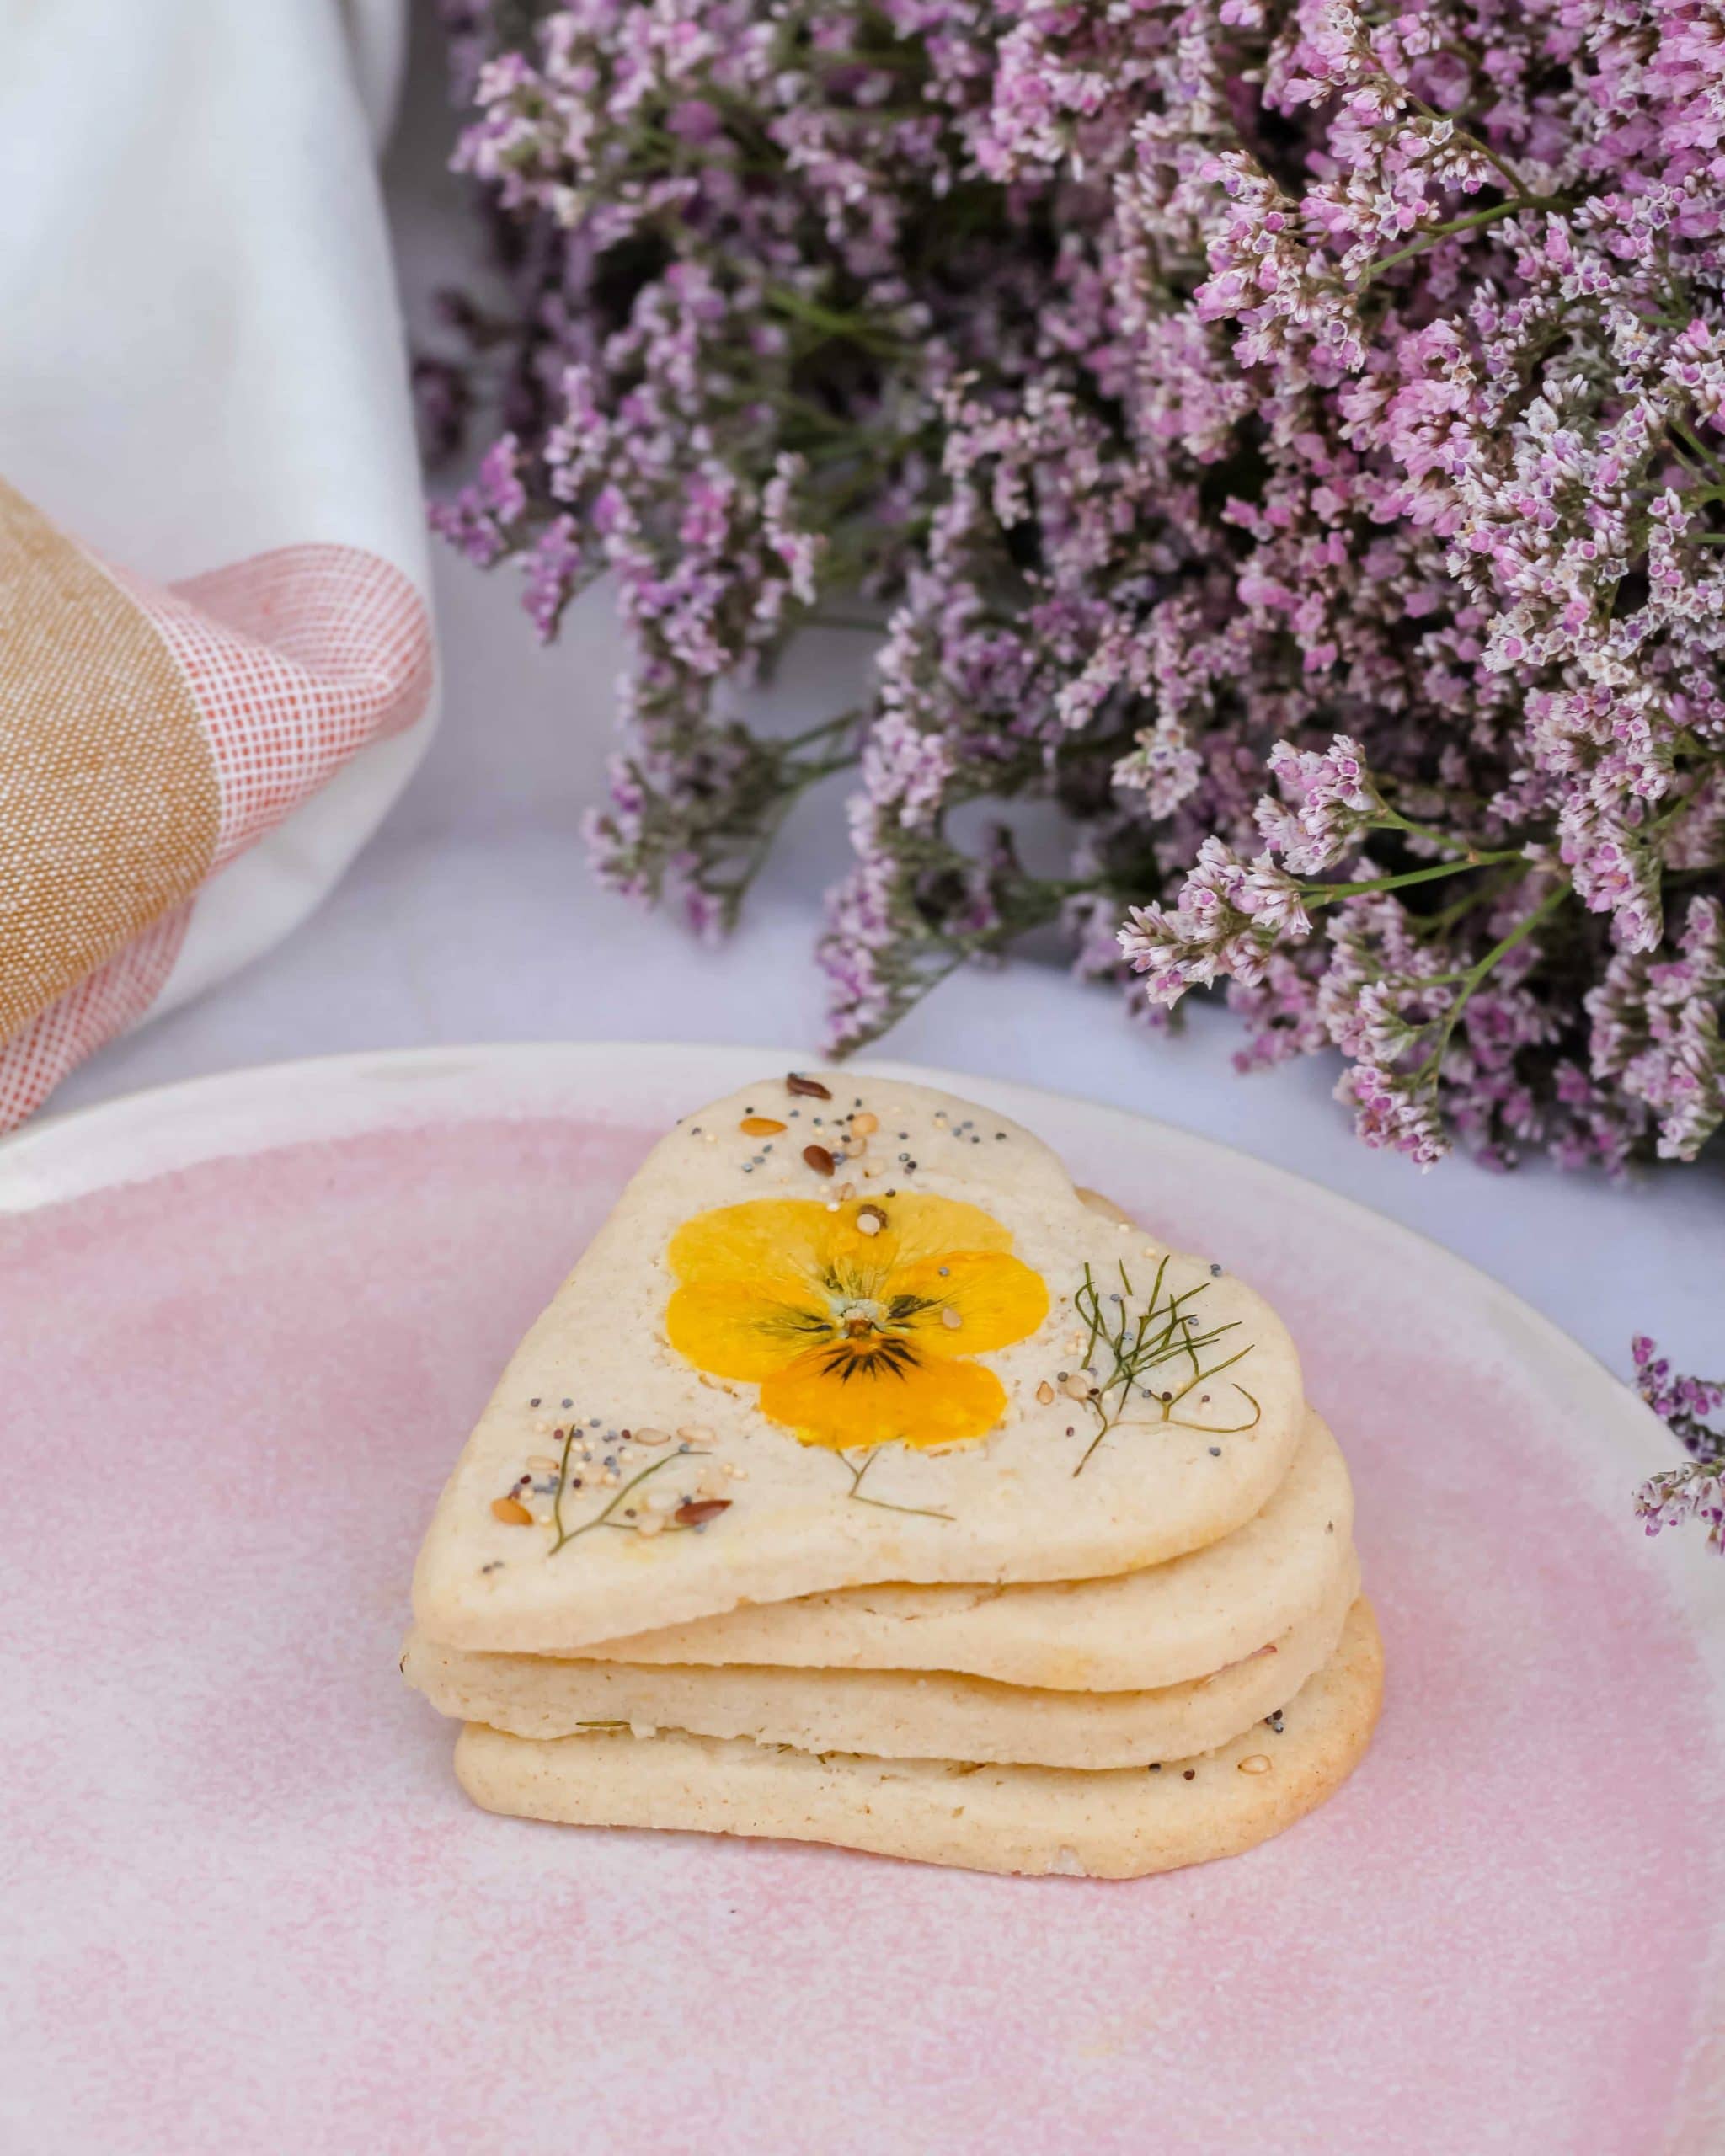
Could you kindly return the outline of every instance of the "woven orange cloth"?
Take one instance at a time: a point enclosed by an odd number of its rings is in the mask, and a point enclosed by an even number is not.
[[[425,602],[407,577],[380,558],[355,547],[313,544],[280,548],[163,589],[103,565],[0,481],[0,1130],[27,1117],[72,1065],[147,1011],[170,974],[200,889],[211,875],[291,813],[363,747],[414,724],[432,689],[432,641]]]

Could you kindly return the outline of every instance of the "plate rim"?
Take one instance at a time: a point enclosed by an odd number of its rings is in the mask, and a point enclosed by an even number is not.
[[[815,1048],[606,1038],[590,1040],[476,1041],[351,1050],[243,1065],[133,1090],[97,1102],[40,1117],[0,1139],[0,1221],[187,1166],[288,1144],[358,1134],[391,1119],[383,1111],[411,1104],[411,1092],[390,1093],[390,1081],[417,1076],[470,1079],[490,1069],[525,1070],[549,1062],[601,1067],[623,1059],[646,1059],[669,1078],[684,1061],[711,1069],[722,1081],[745,1083],[757,1066],[836,1069],[989,1097],[1034,1130],[1037,1102],[1138,1131],[1276,1186],[1286,1196],[1327,1210],[1339,1227],[1359,1226],[1406,1241],[1455,1271],[1484,1301],[1498,1303],[1579,1382],[1610,1405],[1652,1465],[1681,1464],[1669,1433],[1643,1401],[1588,1347],[1503,1281],[1431,1235],[1270,1159],[1153,1115],[1070,1091],[893,1058],[862,1057],[836,1066]],[[130,1173],[69,1177],[55,1156],[98,1132],[110,1145],[142,1118],[144,1135],[172,1129],[210,1101],[258,1089],[298,1106],[305,1083],[360,1097],[369,1112],[293,1135],[263,1136],[254,1145],[210,1143],[177,1160],[148,1162]],[[523,1117],[532,1110],[507,1107],[497,1113]],[[21,1171],[25,1179],[21,1194],[10,1187]],[[1626,1450],[1626,1481],[1637,1463]],[[1670,1554],[1680,1561],[1684,1536]]]

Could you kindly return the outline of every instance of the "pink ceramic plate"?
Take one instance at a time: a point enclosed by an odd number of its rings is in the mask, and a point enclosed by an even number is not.
[[[1337,1801],[1280,1839],[1235,1861],[1129,1885],[973,1877],[807,1847],[547,1828],[479,1815],[453,1786],[448,1731],[397,1678],[410,1562],[435,1494],[502,1361],[651,1141],[674,1116],[790,1058],[752,1051],[586,1046],[379,1056],[238,1074],[51,1123],[0,1150],[0,1422],[8,1500],[0,1585],[0,2148],[71,2153],[510,2152],[1332,2151],[1584,2156],[1723,2148],[1720,1893],[1725,1837],[1719,1572],[1681,1537],[1644,1543],[1628,1513],[1630,1487],[1670,1446],[1636,1401],[1546,1322],[1445,1252],[1313,1187],[1178,1132],[1073,1101],[922,1072],[1009,1110],[1149,1223],[1241,1270],[1283,1309],[1357,1476],[1362,1555],[1389,1648],[1389,1700],[1374,1751]]]

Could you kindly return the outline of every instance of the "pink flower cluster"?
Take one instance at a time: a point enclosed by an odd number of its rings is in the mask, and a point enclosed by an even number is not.
[[[1708,1420],[1725,1408],[1725,1381],[1673,1374],[1669,1361],[1658,1356],[1653,1341],[1640,1335],[1632,1343],[1637,1387],[1643,1400],[1667,1424],[1691,1457],[1685,1465],[1655,1473],[1642,1484],[1636,1497],[1636,1511],[1649,1536],[1696,1519],[1706,1528],[1708,1545],[1725,1556],[1725,1427],[1716,1427]]]
[[[853,866],[834,894],[823,944],[840,1045],[878,1034],[948,971],[1052,922],[1147,1021],[1166,1025],[1189,990],[1223,993],[1247,1027],[1242,1068],[1328,1053],[1363,1138],[1429,1165],[1454,1141],[1498,1164],[1537,1146],[1569,1164],[1694,1158],[1725,1117],[1725,24],[1717,0],[446,0],[458,84],[474,105],[457,162],[482,184],[514,300],[495,319],[457,307],[477,360],[428,359],[419,374],[430,439],[451,443],[489,379],[502,432],[435,521],[479,563],[515,562],[542,634],[587,579],[608,573],[637,649],[611,802],[591,831],[606,877],[722,929],[797,794],[830,771],[854,766]],[[867,704],[788,740],[745,727],[724,693],[805,624],[879,622],[877,688]],[[1053,803],[1071,838],[1062,873],[1027,868],[1012,832],[1027,801]]]

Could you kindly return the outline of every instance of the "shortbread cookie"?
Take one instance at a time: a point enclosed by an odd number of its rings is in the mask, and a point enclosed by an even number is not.
[[[1031,1689],[946,1673],[636,1665],[470,1652],[410,1640],[402,1666],[406,1678],[443,1714],[536,1740],[562,1737],[610,1722],[643,1731],[665,1730],[887,1758],[960,1758],[970,1761],[1093,1769],[1125,1768],[1213,1749],[1283,1706],[1334,1652],[1359,1583],[1352,1563],[1317,1609],[1259,1652],[1202,1678],[1156,1690],[1097,1694]]]
[[[595,1645],[583,1651],[590,1658],[643,1663],[780,1665],[824,1668],[913,1669],[961,1672],[1014,1685],[1092,1691],[1139,1690],[1181,1684],[1239,1659],[1311,1614],[1352,1566],[1353,1492],[1342,1453],[1322,1418],[1311,1415],[1291,1469],[1257,1517],[1220,1541],[1160,1566],[1098,1581],[993,1587],[886,1585],[750,1607],[680,1627]]]
[[[1101,1772],[821,1756],[736,1740],[603,1731],[542,1743],[469,1725],[457,1744],[457,1775],[474,1801],[493,1811],[568,1823],[694,1830],[830,1843],[885,1854],[990,1871],[1129,1878],[1237,1854],[1283,1830],[1333,1793],[1363,1755],[1378,1712],[1382,1683],[1381,1648],[1370,1609],[1363,1598],[1354,1605],[1337,1652],[1279,1716],[1279,1730],[1260,1723],[1217,1751],[1182,1762]]]
[[[756,1604],[870,1583],[1091,1579],[1156,1564],[1215,1542],[1258,1513],[1286,1472],[1304,1422],[1300,1369],[1286,1331],[1264,1302],[1221,1268],[1090,1209],[1049,1149],[1008,1119],[924,1087],[836,1073],[766,1080],[690,1118],[656,1147],[506,1372],[442,1496],[415,1574],[415,1620],[427,1640],[475,1650],[557,1653]]]

